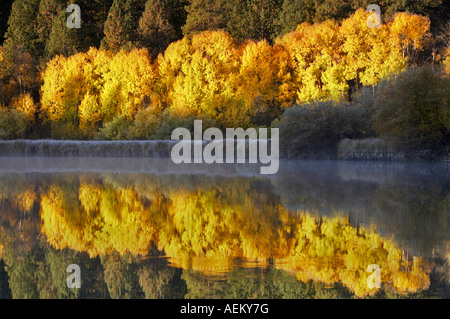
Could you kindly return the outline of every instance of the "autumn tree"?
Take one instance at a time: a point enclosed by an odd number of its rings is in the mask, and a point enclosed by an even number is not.
[[[237,94],[242,96],[252,118],[252,123],[259,125],[270,125],[273,119],[280,115],[283,102],[283,97],[280,91],[280,86],[282,82],[282,71],[280,65],[280,55],[276,48],[274,48],[265,40],[257,42],[249,41],[244,46],[240,66],[238,88]]]
[[[291,84],[297,93],[296,101],[307,102],[312,100],[333,99],[338,100],[343,98],[343,92],[347,91],[348,85],[344,77],[344,65],[341,63],[343,59],[342,46],[342,39],[339,33],[339,25],[331,20],[328,20],[322,23],[311,25],[304,23],[298,26],[296,31],[287,34],[276,42],[287,50],[292,71],[292,79]]]
[[[43,82],[41,100],[42,108],[48,121],[65,123],[75,128],[81,128],[82,133],[92,137],[98,127],[103,121],[109,122],[116,116],[133,119],[138,110],[143,108],[145,98],[152,94],[151,86],[153,82],[154,72],[150,62],[150,58],[146,50],[133,50],[129,52],[121,51],[116,54],[105,50],[92,49],[86,53],[79,53],[66,58],[62,56],[57,56],[48,63],[47,68],[43,74]]]
[[[244,111],[244,105],[240,99],[235,97],[238,70],[239,66],[239,54],[233,39],[228,33],[221,31],[196,33],[191,39],[185,38],[170,45],[163,56],[158,60],[158,67],[161,78],[160,90],[162,98],[162,103],[168,106],[177,114],[183,116],[191,115],[198,116],[205,116],[215,119],[220,119],[231,122],[238,121],[248,122],[248,112]]]

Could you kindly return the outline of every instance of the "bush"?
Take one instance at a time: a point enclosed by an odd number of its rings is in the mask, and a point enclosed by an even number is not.
[[[212,127],[217,127],[216,121],[205,117],[181,116],[173,114],[169,111],[161,112],[155,109],[147,108],[138,112],[132,126],[129,129],[129,138],[132,139],[157,140],[170,140],[173,130],[180,127],[188,128],[193,135],[194,124],[194,120],[202,120],[202,130]]]
[[[397,79],[391,79],[380,84],[378,97],[375,105],[374,122],[374,127],[377,133],[384,141],[400,150],[408,151],[423,150],[444,151],[450,140],[450,79],[445,77],[441,68],[430,66],[423,66],[410,69],[400,74]]]
[[[134,121],[128,120],[122,117],[116,117],[110,122],[106,124],[94,137],[98,140],[170,140],[173,132],[176,128],[183,127],[188,129],[193,136],[194,124],[194,120],[202,120],[202,131],[211,127],[217,127],[215,121],[208,118],[204,118],[191,116],[187,117],[181,117],[166,111],[162,112],[151,108],[146,108],[138,112]]]
[[[27,125],[27,117],[25,113],[19,112],[15,110],[9,110],[5,108],[0,107],[0,139],[17,139],[24,138],[26,133]]]
[[[324,102],[316,102],[303,106],[297,105],[290,108],[285,111],[276,125],[280,130],[280,151],[282,156],[290,158],[315,157],[336,157],[337,144],[343,139],[359,139],[373,136],[370,118],[371,108],[360,103],[345,103],[337,104],[331,101]]]
[[[95,139],[100,140],[125,140],[129,139],[129,131],[133,121],[128,120],[123,117],[114,117],[110,122],[106,123],[100,131],[95,135]]]

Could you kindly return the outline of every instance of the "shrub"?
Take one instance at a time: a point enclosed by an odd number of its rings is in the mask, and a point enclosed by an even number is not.
[[[129,127],[128,136],[131,139],[146,140],[170,140],[173,130],[177,128],[182,127],[189,129],[193,135],[194,123],[194,119],[202,120],[202,127],[203,131],[210,127],[217,127],[216,121],[204,117],[184,116],[180,116],[176,114],[173,114],[169,111],[161,112],[151,108],[147,108],[138,112],[132,126]]]
[[[374,127],[377,133],[383,140],[401,150],[409,151],[422,150],[428,150],[443,151],[450,140],[450,79],[444,76],[442,69],[430,66],[423,66],[410,69],[398,75],[398,78],[380,83],[379,94],[375,105],[374,122]]]
[[[24,138],[25,136],[27,125],[27,117],[25,113],[19,112],[15,110],[9,110],[0,106],[0,139],[17,139]]]
[[[132,121],[125,118],[116,116],[110,122],[106,123],[100,131],[95,135],[95,139],[100,140],[125,140],[129,139],[129,130],[132,124]]]
[[[345,103],[337,104],[331,101],[324,102],[314,102],[304,106],[298,105],[291,107],[284,112],[279,121],[275,126],[280,129],[280,151],[282,155],[289,158],[314,157],[318,156],[322,157],[324,153],[329,157],[335,157],[337,145],[342,139],[358,139],[372,136],[370,117],[371,109],[357,103]]]

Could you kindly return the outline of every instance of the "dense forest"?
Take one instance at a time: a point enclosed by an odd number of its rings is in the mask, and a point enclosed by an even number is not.
[[[298,149],[323,146],[334,150],[342,139],[379,138],[400,150],[430,150],[429,156],[448,153],[450,138],[450,41],[449,2],[441,0],[412,1],[320,0],[315,1],[299,0],[82,0],[16,0],[3,2],[0,6],[2,42],[0,49],[0,139],[44,138],[61,139],[169,139],[173,129],[180,126],[192,127],[194,119],[202,118],[206,127],[279,127],[289,149],[286,156],[298,157]],[[81,28],[69,28],[67,22],[72,13],[66,8],[74,2],[81,8]],[[381,6],[381,27],[375,28],[368,23],[373,15],[366,10],[372,2]]]

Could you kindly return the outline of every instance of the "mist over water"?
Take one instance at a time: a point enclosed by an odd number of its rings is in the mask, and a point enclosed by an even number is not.
[[[212,282],[237,277],[240,282],[248,275],[252,278],[264,278],[265,272],[255,274],[254,270],[274,267],[283,271],[293,272],[299,280],[318,280],[322,275],[307,267],[307,261],[327,265],[339,278],[345,274],[342,264],[346,257],[330,255],[323,260],[317,257],[327,253],[320,248],[321,235],[317,237],[308,231],[308,222],[350,229],[354,240],[364,240],[365,236],[381,236],[385,246],[394,245],[400,254],[410,259],[418,257],[428,260],[437,256],[448,258],[450,238],[450,170],[448,164],[424,163],[280,160],[280,169],[275,175],[260,175],[258,164],[175,164],[167,157],[96,157],[2,156],[0,160],[0,217],[6,237],[6,243],[18,240],[23,244],[9,243],[5,247],[40,247],[39,237],[44,239],[52,249],[63,249],[105,258],[118,254],[124,258],[129,254],[146,260],[156,255],[164,258],[167,269],[182,270],[184,278],[193,278],[200,274],[206,275]],[[318,245],[307,260],[292,263],[297,257],[291,255],[302,236],[303,231],[313,245]],[[349,245],[339,239],[330,238],[332,246]],[[363,297],[352,281],[344,283]],[[370,232],[363,236],[362,229]],[[345,230],[336,230],[337,235]],[[21,248],[16,253],[24,254]],[[385,262],[384,256],[378,262]]]

